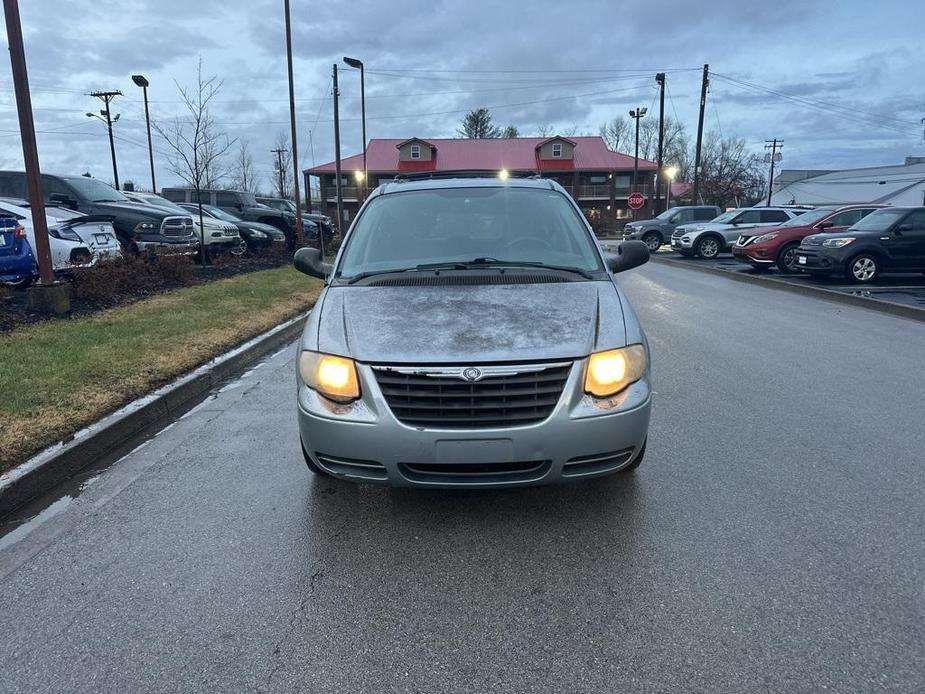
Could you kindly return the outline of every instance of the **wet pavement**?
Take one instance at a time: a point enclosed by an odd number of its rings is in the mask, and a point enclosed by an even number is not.
[[[311,477],[300,457],[294,411],[294,346],[274,355],[118,462],[88,474],[5,525],[0,551],[0,692],[293,692],[922,691],[925,686],[925,567],[925,435],[921,412],[925,324],[658,264],[650,264],[620,278],[651,340],[656,397],[647,458],[636,474],[555,487],[483,492],[393,490]]]

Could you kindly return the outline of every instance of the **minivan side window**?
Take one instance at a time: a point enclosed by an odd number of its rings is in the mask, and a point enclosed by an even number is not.
[[[222,207],[238,208],[240,205],[240,200],[236,194],[227,192],[215,192],[215,206]]]
[[[785,222],[790,218],[785,211],[781,210],[760,210],[761,223],[781,223]]]

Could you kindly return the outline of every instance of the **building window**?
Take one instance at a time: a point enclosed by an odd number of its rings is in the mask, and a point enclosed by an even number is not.
[[[562,154],[562,143],[553,143],[552,146],[552,158],[561,158]]]
[[[410,158],[413,160],[419,160],[421,157],[421,150],[419,144],[412,144],[410,148]]]

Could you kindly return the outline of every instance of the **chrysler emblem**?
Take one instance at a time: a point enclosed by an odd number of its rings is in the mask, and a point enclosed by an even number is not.
[[[467,367],[462,371],[461,376],[464,380],[471,382],[478,381],[482,377],[482,373],[480,369],[473,367]]]

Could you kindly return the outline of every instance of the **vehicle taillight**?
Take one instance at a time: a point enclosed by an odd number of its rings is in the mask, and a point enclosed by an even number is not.
[[[16,225],[14,232],[14,240],[26,240],[26,233],[25,228],[21,225]]]

